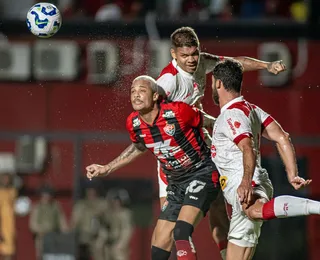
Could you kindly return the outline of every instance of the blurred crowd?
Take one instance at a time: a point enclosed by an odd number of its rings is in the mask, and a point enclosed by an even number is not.
[[[288,19],[300,21],[305,21],[307,14],[307,7],[306,0],[151,0],[56,0],[46,0],[46,2],[50,2],[57,5],[63,14],[64,19],[94,19],[97,21],[105,21],[118,20],[127,22],[145,17],[146,14],[151,13],[156,14],[157,19],[168,20],[176,20],[183,19],[204,21],[213,19],[226,20],[231,20],[235,18],[246,19]],[[27,10],[37,1],[31,0],[0,0],[0,17],[14,19],[25,19]]]
[[[72,209],[72,214],[69,222],[65,213],[56,196],[55,192],[51,187],[46,185],[39,190],[38,198],[34,202],[29,213],[29,228],[34,240],[36,256],[36,260],[45,259],[48,254],[63,253],[78,256],[76,259],[81,260],[130,260],[130,244],[133,228],[132,212],[129,208],[129,193],[124,189],[110,189],[105,197],[99,196],[98,191],[92,187],[85,188],[85,193],[84,198],[76,201]],[[4,174],[0,174],[0,259],[7,260],[11,260],[15,259],[16,249],[16,237],[19,232],[16,228],[15,219],[18,211],[17,207],[24,208],[22,204],[18,206],[16,201],[17,191],[12,182],[12,175]]]

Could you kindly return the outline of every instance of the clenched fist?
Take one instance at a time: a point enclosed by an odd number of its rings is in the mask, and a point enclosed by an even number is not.
[[[111,168],[107,165],[103,166],[104,165],[93,164],[86,167],[87,174],[86,172],[87,179],[88,177],[90,180],[95,177],[102,176],[108,173],[109,173],[110,169]]]
[[[276,75],[280,73],[281,72],[286,70],[286,67],[282,60],[277,61],[271,62],[270,62],[267,67],[267,70],[271,73],[272,73]]]

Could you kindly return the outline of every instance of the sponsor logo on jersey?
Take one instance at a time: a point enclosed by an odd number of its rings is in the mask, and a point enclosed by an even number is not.
[[[236,130],[233,124],[232,123],[232,119],[230,118],[226,120],[228,121],[227,122],[230,127],[232,131],[233,135],[236,135]]]
[[[139,118],[135,118],[133,121],[133,127],[137,127],[141,125],[141,122]]]
[[[174,112],[170,110],[171,111],[166,111],[162,116],[165,118],[174,118],[175,117],[175,113]]]
[[[227,184],[227,179],[229,179],[225,176],[220,176],[219,181],[220,181],[221,189],[224,190]]]
[[[173,124],[165,124],[167,125],[163,128],[166,134],[170,136],[173,136],[175,133],[175,125]]]
[[[142,138],[146,137],[146,134],[140,134],[139,136]]]
[[[237,121],[235,121],[234,124],[235,127],[238,128],[241,126],[241,123]]]
[[[212,144],[211,147],[211,154],[212,158],[215,158],[216,156],[216,149],[215,145]]]

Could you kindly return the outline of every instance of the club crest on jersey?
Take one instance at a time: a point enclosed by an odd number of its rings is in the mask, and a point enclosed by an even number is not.
[[[175,134],[175,125],[173,124],[166,124],[166,125],[163,129],[167,135],[172,136]]]

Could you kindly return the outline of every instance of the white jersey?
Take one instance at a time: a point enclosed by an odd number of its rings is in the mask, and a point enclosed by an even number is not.
[[[178,66],[176,60],[172,60],[162,71],[157,79],[157,83],[162,89],[165,93],[169,101],[180,101],[192,105],[196,103],[204,95],[206,84],[206,74],[211,73],[215,65],[219,60],[223,59],[223,57],[215,56],[210,54],[204,53],[200,53],[198,67],[194,74],[187,73]]]
[[[264,128],[274,121],[271,116],[258,107],[245,101],[242,96],[234,99],[222,107],[221,112],[214,125],[213,131],[211,152],[212,158],[218,169],[222,178],[225,178],[221,183],[223,191],[225,189],[232,188],[233,181],[237,182],[243,177],[243,154],[237,145],[243,138],[252,137],[254,148],[257,153],[257,159],[256,166],[253,178],[253,181],[258,184],[262,181],[267,179],[268,177],[266,170],[261,167],[260,144],[261,134]],[[231,185],[228,188],[228,181]]]

